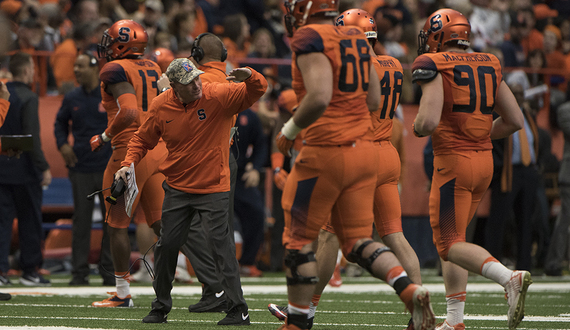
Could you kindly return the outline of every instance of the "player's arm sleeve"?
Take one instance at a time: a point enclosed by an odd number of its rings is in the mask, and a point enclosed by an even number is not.
[[[56,142],[58,149],[64,144],[68,143],[69,129],[69,122],[71,117],[70,106],[70,100],[66,97],[65,97],[59,110],[56,116],[56,119],[54,125],[54,133],[56,140]]]
[[[148,151],[154,148],[157,144],[162,134],[158,118],[159,114],[158,109],[160,102],[156,97],[151,103],[148,117],[135,133],[129,142],[127,148],[127,154],[124,160],[122,161],[121,166],[130,166],[131,163],[137,164],[146,155]]]
[[[126,93],[118,96],[116,100],[119,110],[109,126],[105,131],[106,135],[112,137],[119,133],[126,128],[136,121],[139,115],[137,108],[137,99],[135,94],[131,93]]]
[[[425,55],[421,55],[415,60],[412,66],[412,83],[424,83],[432,81],[436,77],[438,73],[437,66],[433,60]]]
[[[129,80],[125,71],[121,65],[110,62],[112,63],[107,63],[101,71],[100,76],[103,85],[107,91],[115,97],[119,110],[114,118],[110,122],[108,127],[105,131],[105,134],[112,137],[131,125],[139,116],[137,103],[137,99],[134,88]]]

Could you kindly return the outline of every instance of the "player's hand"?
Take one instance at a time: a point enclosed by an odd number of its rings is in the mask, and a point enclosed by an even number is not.
[[[245,80],[251,76],[252,75],[252,71],[250,69],[246,68],[236,68],[231,71],[226,79],[227,80],[233,80],[237,82],[241,82]]]
[[[106,135],[104,131],[102,134],[96,135],[91,138],[90,141],[92,151],[96,152],[100,150],[105,144],[107,142],[111,140],[111,138]]]
[[[59,150],[66,164],[66,166],[70,167],[74,167],[77,162],[77,158],[74,152],[72,147],[68,144],[67,143],[63,145],[62,145]]]
[[[277,167],[274,172],[274,182],[276,186],[279,190],[283,190],[288,177],[288,172],[284,170],[279,167]]]
[[[276,144],[279,151],[285,155],[291,157],[291,153],[290,149],[293,147],[294,141],[295,140],[289,140],[281,131],[277,136],[276,140]]]
[[[0,98],[7,100],[9,99],[10,93],[7,88],[6,84],[4,82],[0,82]]]

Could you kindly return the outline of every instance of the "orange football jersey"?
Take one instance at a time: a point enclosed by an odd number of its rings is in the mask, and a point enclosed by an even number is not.
[[[402,91],[403,77],[403,69],[399,60],[390,56],[377,56],[377,58],[373,58],[373,63],[380,80],[381,90],[381,95],[380,106],[378,110],[371,113],[374,130],[375,141],[391,140],[392,127],[393,123],[392,120],[400,100],[400,96]]]
[[[361,29],[353,27],[314,24],[304,26],[297,30],[292,39],[291,46],[293,53],[292,65],[293,87],[300,103],[306,93],[302,75],[296,64],[296,56],[316,52],[322,52],[328,59],[333,69],[333,94],[329,105],[321,117],[306,129],[304,142],[308,145],[340,145],[350,143],[359,139],[373,139],[370,115],[366,102],[371,64],[368,43]]]
[[[137,104],[136,106],[139,111],[139,117],[128,127],[113,137],[111,142],[114,147],[126,147],[134,133],[142,123],[146,120],[148,108],[151,102],[158,94],[157,82],[162,74],[160,67],[155,62],[145,59],[120,59],[105,64],[100,73],[101,86],[102,90],[102,104],[107,112],[109,127],[119,110],[117,102],[113,96],[105,91],[106,86],[122,82],[129,82],[134,88],[137,99]]]
[[[413,64],[413,81],[429,80],[435,78],[434,71],[441,73],[443,81],[444,103],[440,123],[432,135],[434,154],[448,153],[452,150],[460,151],[465,150],[492,150],[490,135],[493,119],[492,113],[498,88],[503,78],[499,60],[493,54],[481,53],[464,53],[443,52],[439,53],[427,53],[417,57]]]

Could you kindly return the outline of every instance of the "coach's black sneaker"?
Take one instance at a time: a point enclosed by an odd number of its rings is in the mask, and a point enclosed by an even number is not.
[[[0,301],[5,301],[10,300],[12,296],[8,293],[0,293]]]
[[[153,310],[155,309],[151,310],[149,314],[142,319],[142,323],[167,323],[167,314],[164,312],[160,310]]]
[[[29,272],[25,273],[19,278],[19,282],[24,285],[27,286],[51,286],[51,282],[38,273],[34,271],[35,272]]]
[[[228,311],[227,307],[227,303],[224,294],[223,289],[221,292],[211,296],[203,296],[198,303],[189,306],[188,309],[190,313],[205,313],[224,312]]]
[[[230,310],[227,314],[225,318],[221,320],[216,324],[220,325],[228,325],[235,326],[250,325],[250,320],[248,312],[247,307],[244,306],[240,307],[235,307]]]

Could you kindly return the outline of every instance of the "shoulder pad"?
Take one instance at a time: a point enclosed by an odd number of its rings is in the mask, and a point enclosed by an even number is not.
[[[432,80],[437,76],[438,72],[438,71],[434,70],[424,69],[417,69],[413,71],[412,76],[412,83],[414,83],[418,81],[427,82],[431,81]]]

